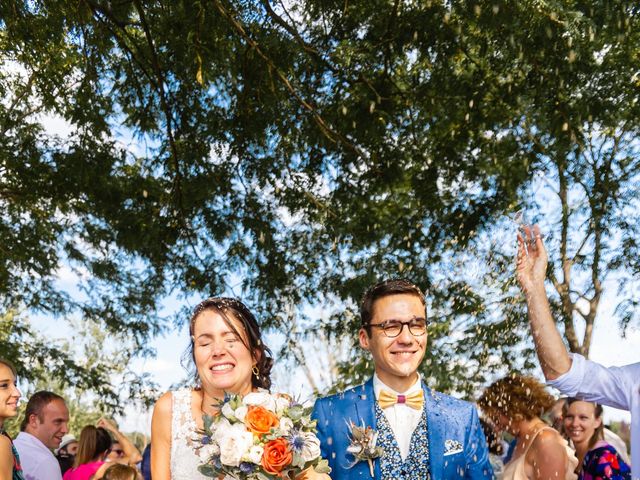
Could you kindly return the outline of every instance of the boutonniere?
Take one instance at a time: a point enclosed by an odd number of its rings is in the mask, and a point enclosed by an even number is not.
[[[368,463],[370,472],[372,479],[374,476],[374,471],[373,460],[383,455],[383,449],[376,446],[378,436],[378,432],[372,428],[364,425],[358,426],[350,421],[349,426],[351,442],[346,451],[355,457],[355,463],[366,460]]]

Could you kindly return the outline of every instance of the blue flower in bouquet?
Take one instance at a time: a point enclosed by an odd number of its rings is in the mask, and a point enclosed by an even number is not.
[[[305,445],[305,438],[303,434],[299,430],[293,429],[285,437],[288,441],[291,448],[294,453],[301,454],[303,449]]]
[[[285,437],[289,444],[294,454],[299,457],[302,463],[308,462],[320,457],[320,442],[314,433],[306,432],[296,429],[291,429]]]
[[[241,462],[239,466],[240,471],[245,474],[248,474],[253,472],[257,467],[257,465],[249,462]]]

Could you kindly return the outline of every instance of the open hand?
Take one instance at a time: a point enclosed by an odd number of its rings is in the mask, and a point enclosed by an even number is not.
[[[543,285],[546,274],[547,263],[548,261],[547,253],[542,240],[542,236],[538,225],[529,226],[527,225],[517,234],[518,247],[516,267],[517,278],[522,290],[526,293],[530,292],[534,287]]]

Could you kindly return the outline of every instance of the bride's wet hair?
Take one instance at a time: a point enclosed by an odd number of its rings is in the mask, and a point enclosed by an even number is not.
[[[202,312],[209,310],[218,313],[251,353],[256,362],[258,374],[252,374],[252,387],[257,388],[263,388],[268,390],[271,386],[270,376],[273,365],[273,360],[271,351],[262,341],[260,329],[256,319],[247,307],[240,301],[234,298],[226,297],[211,297],[199,303],[195,308],[191,317],[189,327],[190,343],[182,358],[182,363],[192,376],[193,380],[197,383],[199,379],[195,366],[194,349],[194,342],[193,338],[195,321]],[[237,329],[230,316],[238,320],[243,327],[246,334],[246,339]]]

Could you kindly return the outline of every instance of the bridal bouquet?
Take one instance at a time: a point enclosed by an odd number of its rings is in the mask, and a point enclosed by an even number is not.
[[[270,394],[264,390],[247,394],[243,397],[236,395],[225,396],[224,400],[218,407],[218,414],[214,416],[204,415],[204,427],[196,449],[202,463],[197,469],[207,477],[243,480],[269,480],[285,478],[294,478],[307,468],[312,468],[319,473],[330,473],[328,462],[320,457],[320,443],[315,434],[316,421],[310,418],[311,408],[298,403],[286,396]]]

